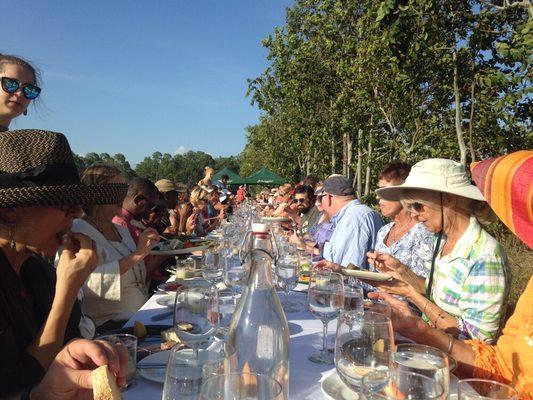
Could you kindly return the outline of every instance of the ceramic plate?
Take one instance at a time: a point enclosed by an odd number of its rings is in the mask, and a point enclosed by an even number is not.
[[[210,246],[208,245],[204,245],[202,246],[198,246],[186,248],[178,249],[170,250],[172,249],[164,250],[157,250],[157,247],[150,252],[150,254],[155,255],[166,255],[170,256],[174,255],[187,254],[192,253],[197,251],[201,251],[206,249]]]
[[[157,289],[161,292],[171,293],[175,293],[176,292],[178,288],[182,286],[183,285],[178,283],[172,282],[164,282],[166,283],[159,284],[157,287]]]
[[[148,380],[159,383],[163,384],[165,380],[166,368],[155,368],[153,369],[138,369],[137,371],[140,376]],[[170,350],[167,350],[149,355],[138,362],[138,365],[142,365],[148,363],[167,364],[170,353]]]
[[[282,217],[261,217],[262,220],[266,222],[291,222],[291,220],[290,218]]]
[[[156,303],[162,306],[168,307],[169,308],[173,308],[174,306],[175,294],[171,294],[167,295],[159,296],[156,298]]]
[[[321,386],[322,392],[327,395],[330,399],[337,400],[358,400],[359,398],[358,394],[350,389],[344,384],[336,372],[334,372],[321,382]]]
[[[352,270],[344,269],[343,268],[342,273],[346,275],[368,280],[377,281],[387,281],[391,279],[390,275],[374,272],[363,270]]]

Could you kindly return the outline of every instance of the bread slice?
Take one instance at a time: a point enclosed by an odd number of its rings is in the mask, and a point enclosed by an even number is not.
[[[92,376],[93,392],[94,400],[122,400],[122,395],[118,386],[116,382],[116,377],[112,374],[107,365],[104,365],[99,367],[93,371]]]

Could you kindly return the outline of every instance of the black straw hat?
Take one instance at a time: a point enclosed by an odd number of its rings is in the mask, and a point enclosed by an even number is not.
[[[116,183],[96,185],[84,185],[80,180],[69,144],[65,136],[61,133],[32,129],[6,131],[0,134],[0,208],[8,208],[42,206],[114,204],[120,204],[127,193],[128,184]]]

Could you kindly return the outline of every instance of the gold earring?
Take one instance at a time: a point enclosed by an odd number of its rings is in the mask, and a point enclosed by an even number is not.
[[[9,230],[10,239],[11,239],[10,245],[11,249],[16,249],[16,243],[14,239],[14,231],[11,227]]]

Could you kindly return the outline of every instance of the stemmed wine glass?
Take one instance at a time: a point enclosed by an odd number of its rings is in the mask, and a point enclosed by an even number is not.
[[[199,287],[187,288],[181,288],[177,290],[174,308],[174,314],[173,325],[178,336],[191,347],[196,349],[209,341],[209,339],[215,335],[218,327],[219,317],[218,290],[213,286],[206,288]]]
[[[300,268],[300,262],[298,252],[288,252],[281,254],[276,264],[276,273],[279,280],[283,282],[283,287],[285,294],[284,300],[282,302],[282,306],[285,312],[289,313],[302,311],[301,310],[298,303],[289,300],[289,296],[290,290],[294,289],[298,283]]]
[[[310,361],[321,364],[333,364],[333,356],[326,348],[327,331],[329,322],[338,317],[340,311],[343,307],[344,299],[343,294],[344,290],[343,277],[338,273],[323,271],[313,271],[310,279],[308,291],[308,303],[310,312],[323,323],[323,341],[322,350],[308,357]]]
[[[206,380],[202,385],[200,393],[199,400],[289,400],[283,398],[282,388],[280,383],[264,374],[244,373],[233,373],[231,374],[219,375]]]
[[[214,249],[206,249],[203,254],[203,260],[204,266],[202,269],[202,277],[212,285],[215,285],[222,280],[223,276],[222,257],[219,251]]]
[[[243,285],[247,275],[248,269],[246,263],[241,263],[240,257],[233,255],[224,258],[224,282],[228,288],[230,288],[234,302],[235,304],[236,293],[238,293]]]
[[[339,318],[335,343],[335,363],[337,371],[341,379],[348,387],[354,391],[358,390],[362,379],[367,373],[377,370],[389,370],[390,356],[394,348],[394,336],[390,318],[374,312],[367,312],[354,318],[353,314],[343,311]]]

